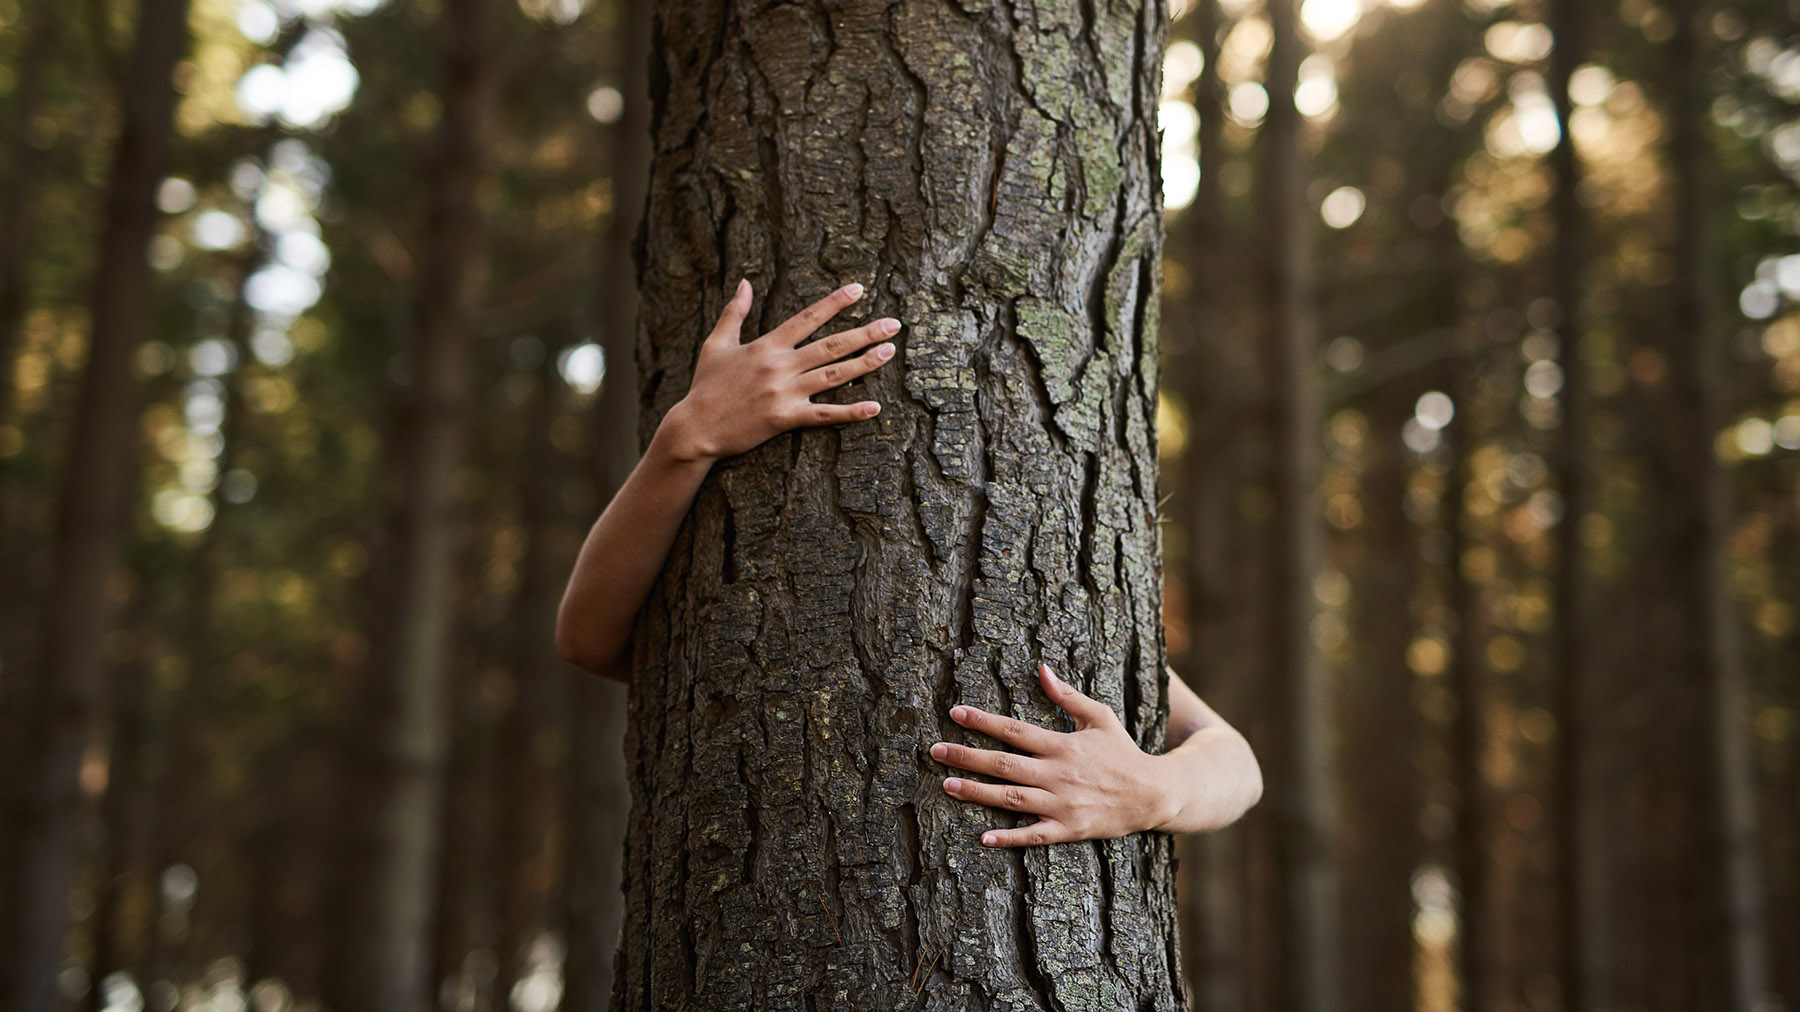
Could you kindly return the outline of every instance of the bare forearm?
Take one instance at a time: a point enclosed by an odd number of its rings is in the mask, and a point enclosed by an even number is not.
[[[1164,812],[1173,812],[1154,829],[1170,833],[1204,833],[1233,824],[1260,799],[1262,788],[1260,769],[1247,741],[1233,728],[1224,723],[1205,726],[1185,738],[1176,748],[1154,759],[1157,781],[1164,794]]]
[[[640,462],[589,532],[579,554],[559,610],[556,635],[559,651],[569,660],[592,673],[628,682],[632,627],[696,493],[711,466],[711,458],[696,457],[677,446],[667,425],[660,428]]]
[[[900,332],[899,320],[884,318],[801,345],[821,323],[862,296],[862,285],[852,284],[833,292],[753,342],[741,342],[741,326],[752,306],[752,287],[742,279],[710,335],[702,342],[687,394],[664,417],[646,453],[590,531],[579,554],[559,610],[556,638],[562,656],[593,673],[629,682],[632,627],[699,488],[714,462],[746,451],[776,435],[801,426],[828,425],[867,420],[879,412],[874,401],[839,404],[813,402],[811,397],[867,374],[893,358],[896,346],[885,339]]]
[[[1193,692],[1173,669],[1168,669],[1170,708],[1164,754],[1155,758],[1156,782],[1162,793],[1160,812],[1171,813],[1157,828],[1170,833],[1207,832],[1233,823],[1260,799],[1262,788],[1260,767],[1245,737]]]

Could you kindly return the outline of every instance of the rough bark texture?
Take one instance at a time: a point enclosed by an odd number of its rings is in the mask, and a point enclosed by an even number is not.
[[[1324,661],[1312,639],[1317,607],[1313,587],[1323,559],[1324,524],[1317,501],[1320,465],[1321,402],[1311,207],[1306,198],[1307,155],[1293,94],[1304,49],[1299,32],[1299,0],[1275,0],[1268,5],[1273,39],[1267,74],[1272,96],[1262,139],[1266,180],[1266,249],[1270,307],[1269,358],[1275,406],[1275,504],[1273,625],[1270,635],[1270,702],[1279,737],[1273,749],[1261,750],[1276,816],[1282,950],[1281,1007],[1296,1012],[1333,1012],[1343,1006],[1334,855],[1330,829],[1335,825],[1331,741],[1327,725],[1331,709]]]
[[[110,578],[125,524],[137,397],[132,361],[143,331],[151,289],[146,249],[154,221],[154,193],[165,164],[174,99],[173,70],[187,44],[187,0],[142,0],[123,101],[123,126],[115,148],[91,299],[91,337],[58,504],[53,589],[45,614],[46,660],[33,685],[24,782],[16,816],[17,848],[7,871],[12,883],[1,942],[12,972],[0,985],[0,1006],[12,1012],[47,1012],[57,1001],[56,981],[70,909],[69,899],[85,844],[80,829],[85,807],[78,774],[103,693],[102,641],[110,623]]]
[[[639,623],[626,750],[635,795],[626,849],[627,914],[615,1008],[1181,1009],[1170,837],[1158,834],[1007,851],[981,847],[980,830],[1020,820],[948,798],[926,749],[935,739],[975,740],[947,717],[963,701],[1048,726],[1067,726],[1037,688],[1034,666],[1044,660],[1118,712],[1141,744],[1161,743],[1166,714],[1155,493],[1156,318],[1162,229],[1155,120],[1166,9],[1160,2],[751,4],[701,5],[666,0],[658,7],[653,165],[642,256],[644,436],[686,389],[696,348],[740,275],[760,293],[745,335],[754,336],[841,284],[860,280],[870,292],[856,310],[903,320],[897,361],[848,393],[884,402],[878,419],[837,429],[803,429],[720,465],[704,486]]]

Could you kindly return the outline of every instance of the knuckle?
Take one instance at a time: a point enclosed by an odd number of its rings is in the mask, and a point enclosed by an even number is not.
[[[1057,772],[1057,779],[1060,783],[1070,786],[1080,786],[1083,782],[1083,778],[1079,770],[1073,766],[1064,766]]]
[[[822,350],[832,358],[838,358],[847,350],[845,346],[846,342],[840,333],[826,338],[821,342]]]
[[[992,765],[996,774],[1010,778],[1017,770],[1018,765],[1016,761],[1001,753],[994,759]]]
[[[1015,787],[1010,787],[1005,790],[1003,795],[1005,803],[1009,806],[1016,807],[1020,807],[1024,805],[1026,801],[1022,789]]]
[[[815,424],[827,424],[833,421],[833,414],[829,405],[814,405],[811,410],[810,414]]]
[[[1034,830],[1026,834],[1026,841],[1032,845],[1043,845],[1050,842],[1047,834],[1041,830]]]
[[[821,378],[824,382],[834,385],[842,381],[842,370],[840,366],[834,365],[828,365],[821,372]]]

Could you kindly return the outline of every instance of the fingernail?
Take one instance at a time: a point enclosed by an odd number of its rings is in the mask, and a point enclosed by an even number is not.
[[[890,343],[885,343],[877,347],[877,357],[884,360],[890,359],[894,353],[894,345]]]
[[[853,300],[858,298],[862,295],[864,288],[860,283],[853,283],[845,287],[844,291]]]
[[[983,835],[982,840],[983,844],[989,846],[995,845],[997,841],[997,835],[990,833]]]
[[[963,706],[958,706],[953,708],[950,712],[953,719],[960,721],[966,718],[968,710]]]
[[[1064,684],[1060,678],[1046,665],[1042,665],[1041,667],[1053,685],[1060,687]]]
[[[948,778],[945,782],[946,789],[952,792],[959,792],[963,789],[964,783],[960,778]]]
[[[865,414],[868,416],[873,416],[879,412],[880,408],[879,404],[871,401],[865,408]]]
[[[897,333],[900,328],[899,321],[892,319],[886,319],[880,322],[880,329],[884,332],[891,335]]]
[[[942,742],[931,746],[930,752],[933,757],[940,759],[944,758],[948,750],[948,746]]]

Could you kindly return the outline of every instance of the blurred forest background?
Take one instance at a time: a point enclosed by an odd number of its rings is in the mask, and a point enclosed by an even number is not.
[[[1174,667],[1266,756],[1292,756],[1317,788],[1268,797],[1237,827],[1182,841],[1183,939],[1199,1012],[1282,1009],[1287,977],[1316,970],[1339,979],[1322,1010],[1795,1009],[1800,996],[1800,10],[1770,0],[1176,0],[1164,73],[1163,485],[1167,636]],[[634,451],[629,243],[641,206],[647,16],[632,0],[0,0],[0,803],[0,959],[16,1011],[374,1009],[370,953],[424,961],[445,1011],[603,1009],[617,932],[621,690],[563,666],[552,649],[552,613],[579,540]],[[1297,942],[1276,926],[1297,823],[1321,829],[1306,867],[1336,882],[1337,910]],[[409,918],[430,928],[412,941],[379,936]],[[1292,542],[1303,570],[1269,565]]]

